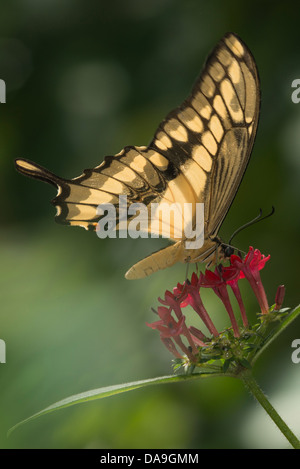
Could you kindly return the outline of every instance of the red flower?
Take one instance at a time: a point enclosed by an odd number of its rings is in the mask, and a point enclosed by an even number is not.
[[[223,279],[227,282],[225,283],[230,286],[235,296],[239,306],[244,327],[247,328],[248,326],[248,321],[244,304],[241,295],[240,290],[238,284],[239,279],[241,278],[240,275],[242,274],[239,268],[238,268],[231,265],[228,267],[223,267],[222,271],[222,275]]]
[[[250,246],[249,251],[244,260],[242,260],[238,255],[232,255],[230,259],[232,266],[240,270],[240,278],[246,278],[249,282],[256,296],[260,306],[262,314],[267,314],[269,309],[268,303],[265,291],[263,286],[261,280],[259,272],[265,265],[265,263],[270,259],[270,255],[266,257],[260,253],[259,249],[254,249]]]
[[[181,298],[179,298],[173,293],[167,290],[165,293],[165,297],[164,299],[158,298],[158,300],[161,304],[166,305],[172,308],[178,318],[178,319],[182,316],[181,305]]]
[[[158,321],[151,323],[152,324],[147,323],[148,326],[154,329],[156,329],[160,332],[161,338],[167,338],[179,336],[182,332],[183,325],[186,317],[182,315],[180,319],[177,323],[174,319],[171,314],[171,309],[165,308],[167,307],[160,306],[157,311],[161,319]]]
[[[201,330],[193,326],[187,327],[182,309],[190,305],[202,320],[212,336],[217,337],[219,334],[208,313],[202,301],[200,294],[200,287],[211,288],[222,301],[226,309],[230,319],[235,337],[240,337],[240,333],[230,300],[227,287],[231,288],[239,305],[244,327],[248,328],[248,321],[238,282],[241,278],[247,278],[259,302],[262,314],[266,314],[269,308],[265,292],[261,280],[259,271],[264,267],[270,256],[264,257],[259,250],[250,247],[248,253],[244,259],[236,255],[232,255],[230,259],[231,263],[229,266],[218,265],[214,271],[207,270],[198,277],[194,272],[191,279],[177,285],[172,292],[167,290],[163,299],[157,298],[161,304],[157,310],[160,320],[147,325],[159,331],[161,339],[165,346],[177,357],[183,358],[177,349],[178,346],[190,361],[195,363],[199,358],[199,347],[207,347],[209,342]],[[284,287],[280,286],[277,291],[275,309],[280,309],[284,294]],[[189,344],[186,346],[183,340]]]
[[[184,298],[180,305],[183,307],[190,305],[200,317],[207,328],[212,335],[217,336],[219,335],[217,330],[213,323],[204,306],[200,296],[199,289],[199,281],[197,276],[194,272],[191,278],[191,282],[186,281],[183,285],[179,284],[176,286],[178,287],[174,289],[174,293],[178,295],[181,299]]]
[[[174,295],[180,302],[181,307],[185,307],[190,304],[191,298],[191,292],[193,292],[194,288],[197,288],[198,282],[198,278],[195,272],[194,271],[189,282],[188,278],[183,284],[178,283],[177,285],[178,286],[173,289],[173,293]]]
[[[183,316],[181,308],[181,298],[179,298],[174,294],[169,291],[165,291],[165,299],[158,298],[158,299],[161,304],[171,307],[169,308],[174,311],[176,316],[180,320]],[[185,321],[182,325],[182,332],[183,334],[187,339],[193,351],[196,352],[196,347],[193,339],[185,323]]]
[[[177,358],[181,359],[183,358],[181,354],[180,354],[176,348],[176,347],[173,342],[172,339],[168,338],[161,337],[161,339],[163,343],[170,352]]]
[[[165,305],[169,305],[169,309],[165,306],[160,306],[157,308],[157,312],[161,319],[151,324],[147,323],[148,326],[159,331],[161,339],[170,351],[171,344],[169,339],[173,339],[183,352],[188,356],[191,361],[193,361],[195,356],[198,352],[197,346],[199,345],[203,346],[204,342],[195,341],[185,323],[185,317],[182,313],[179,303],[175,297],[170,291],[165,291],[165,300],[159,299],[160,302]],[[179,335],[183,335],[187,340],[190,348],[186,347]],[[178,319],[177,323],[172,316],[172,311],[174,311]]]
[[[173,340],[189,358],[192,362],[194,359],[194,357],[190,350],[185,346],[180,337],[183,331],[185,324],[185,317],[182,315],[178,322],[175,321],[171,314],[173,309],[167,308],[163,306],[158,306],[157,312],[161,319],[151,324],[145,323],[150,327],[159,331],[161,340],[168,349],[170,351],[178,358],[182,358],[172,341]],[[193,342],[194,350],[197,354],[197,348]]]
[[[238,325],[232,308],[227,289],[226,281],[223,277],[223,270],[221,265],[216,267],[214,272],[206,270],[204,275],[201,273],[199,280],[199,286],[207,287],[211,287],[223,303],[227,311],[230,318],[234,333],[235,338],[240,336]],[[232,271],[225,271],[225,277],[230,278],[235,278],[238,274]]]

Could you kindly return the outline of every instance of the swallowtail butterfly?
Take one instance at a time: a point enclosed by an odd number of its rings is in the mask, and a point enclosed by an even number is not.
[[[61,223],[83,227],[90,230],[95,230],[100,217],[97,207],[101,204],[118,204],[120,195],[127,195],[127,204],[142,203],[150,208],[151,204],[192,204],[190,224],[195,223],[195,208],[197,203],[204,203],[204,245],[198,249],[186,249],[184,234],[179,240],[175,233],[178,227],[174,226],[168,227],[172,244],[138,262],[126,274],[126,278],[133,279],[145,277],[156,271],[173,265],[177,262],[212,262],[225,256],[224,246],[218,236],[218,232],[238,189],[249,160],[258,124],[260,101],[260,90],[258,74],[255,62],[248,48],[237,35],[228,32],[219,42],[208,58],[201,74],[195,84],[189,97],[160,123],[152,141],[148,146],[127,146],[114,156],[107,156],[101,164],[92,169],[87,169],[78,177],[69,180],[59,177],[38,165],[25,159],[16,159],[16,169],[26,175],[53,184],[59,190],[53,202],[57,209],[56,220]],[[164,235],[165,228],[161,225],[160,234]]]

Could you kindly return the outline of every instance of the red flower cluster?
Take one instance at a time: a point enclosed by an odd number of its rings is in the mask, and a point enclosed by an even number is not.
[[[258,301],[262,315],[268,314],[269,308],[266,294],[261,280],[259,271],[263,269],[270,256],[265,257],[258,249],[250,248],[244,259],[236,255],[230,256],[230,265],[226,267],[220,264],[216,266],[214,271],[207,270],[198,276],[194,272],[190,281],[188,280],[174,288],[172,292],[166,290],[164,299],[158,299],[163,306],[159,306],[157,310],[160,320],[146,325],[159,331],[161,339],[167,348],[178,358],[183,358],[176,346],[193,362],[198,352],[198,347],[204,347],[207,339],[204,333],[194,326],[186,327],[185,318],[181,310],[189,304],[199,316],[211,335],[217,337],[219,334],[202,301],[200,294],[200,288],[211,288],[222,301],[229,316],[235,338],[240,336],[240,329],[232,308],[228,292],[228,286],[232,290],[238,303],[244,328],[248,328],[248,320],[238,284],[239,280],[246,277]],[[280,286],[276,299],[276,307],[283,302],[284,287]],[[183,344],[183,337],[188,345]],[[175,318],[171,315],[174,313]]]

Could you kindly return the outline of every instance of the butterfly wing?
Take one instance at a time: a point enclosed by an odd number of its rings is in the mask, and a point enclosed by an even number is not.
[[[222,40],[226,47],[217,51],[216,58],[212,58],[209,67],[209,71],[217,80],[216,84],[219,91],[213,98],[213,105],[214,113],[211,118],[210,127],[217,140],[218,130],[218,118],[224,127],[224,136],[218,147],[217,158],[215,158],[210,182],[210,201],[208,209],[207,229],[211,238],[216,235],[227,213],[239,187],[250,158],[257,130],[260,108],[260,84],[256,64],[252,55],[245,44],[235,36],[229,34]],[[218,73],[222,66],[226,74],[220,79]]]
[[[185,228],[187,224],[195,226],[196,203],[204,202],[205,242],[200,252],[193,252],[194,259],[206,260],[214,249],[212,238],[216,235],[235,195],[249,160],[257,126],[259,111],[259,82],[254,60],[248,49],[236,35],[228,33],[218,44],[208,59],[190,95],[180,107],[171,112],[159,126],[149,147],[126,147],[117,155],[106,157],[100,165],[92,169],[88,169],[80,176],[71,180],[62,179],[33,163],[22,159],[16,161],[16,167],[22,173],[54,184],[58,189],[57,197],[52,201],[57,208],[56,221],[95,230],[100,219],[99,204],[113,204],[116,208],[117,223],[116,229],[120,228],[119,195],[126,196],[127,208],[134,203],[143,203],[147,208],[148,224],[146,230],[157,235],[168,237],[176,243],[140,261],[126,274],[127,278],[139,278],[188,258],[192,260],[192,256],[188,256],[183,247]],[[178,210],[167,224],[163,222],[160,209],[177,203]],[[182,216],[184,203],[190,203],[192,208],[188,218]],[[127,227],[137,215],[133,214],[127,218]]]
[[[250,158],[258,123],[260,103],[260,85],[255,61],[247,47],[235,34],[228,33],[218,44],[207,60],[202,73],[196,83],[191,94],[180,107],[171,112],[160,125],[149,147],[154,149],[168,159],[175,176],[172,180],[178,189],[186,183],[192,188],[196,202],[204,202],[205,243],[199,250],[186,251],[181,242],[142,260],[127,272],[126,278],[136,278],[147,275],[149,271],[162,269],[179,261],[207,262],[215,256],[216,246],[214,240],[235,196]],[[195,226],[195,211],[192,212],[192,222]]]
[[[115,206],[117,219],[116,231],[120,226],[119,209],[120,196],[125,197],[127,212],[133,204],[143,204],[148,210],[149,221],[147,231],[153,234],[164,236],[174,240],[182,239],[183,219],[180,206],[187,202],[194,204],[196,202],[193,190],[186,182],[184,178],[177,174],[172,164],[162,155],[151,148],[143,147],[126,147],[118,155],[106,157],[103,163],[92,169],[88,169],[79,177],[69,180],[61,178],[31,161],[20,159],[16,160],[16,168],[23,174],[55,185],[58,190],[57,196],[51,201],[57,208],[56,221],[60,223],[84,227],[89,230],[96,230],[98,223],[102,216],[99,212],[99,207],[109,204]],[[161,216],[161,210],[162,205],[172,206],[177,203],[179,209],[171,218],[171,224],[165,224]],[[127,226],[136,216],[136,212],[127,217]],[[175,182],[175,173],[178,177]]]
[[[197,201],[204,202],[206,234],[206,238],[215,236],[228,210],[237,191],[250,157],[258,124],[260,101],[260,85],[255,61],[246,45],[234,33],[228,33],[220,41],[207,60],[203,70],[190,95],[180,107],[170,113],[160,125],[150,146],[159,151],[175,165],[177,173],[182,174],[194,190]]]

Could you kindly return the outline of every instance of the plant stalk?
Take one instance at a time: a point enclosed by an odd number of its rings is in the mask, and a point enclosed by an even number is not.
[[[263,392],[250,372],[248,370],[241,374],[241,378],[245,386],[261,405],[268,414],[275,424],[283,434],[290,443],[294,449],[300,449],[300,442],[291,430],[280,416],[271,404]]]

